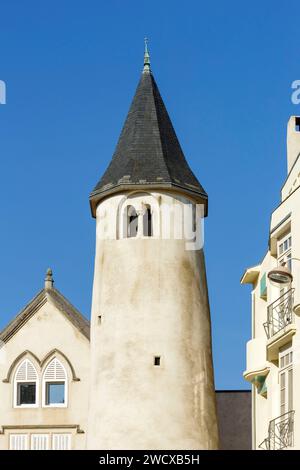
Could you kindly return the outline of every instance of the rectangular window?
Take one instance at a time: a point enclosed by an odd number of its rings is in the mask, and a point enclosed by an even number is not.
[[[280,360],[280,368],[283,368],[284,366],[284,357],[281,357]]]
[[[53,434],[52,437],[52,450],[70,450],[71,448],[71,434]]]
[[[160,356],[155,356],[154,359],[154,365],[156,366],[160,366],[160,358],[161,360]]]
[[[280,350],[279,355],[279,363],[280,369],[279,374],[280,396],[280,416],[288,412],[293,410],[293,366],[292,359],[293,361],[292,346],[288,345]]]
[[[35,404],[36,402],[36,383],[25,383],[19,382],[17,385],[17,404],[18,406],[31,404]]]
[[[290,363],[290,359],[289,361],[290,357],[288,353],[285,357],[285,366],[288,366]]]
[[[298,117],[296,117],[295,120],[295,130],[296,132],[300,132],[300,118]]]
[[[12,450],[27,450],[28,448],[28,435],[26,434],[10,434],[9,439],[9,449]]]
[[[32,434],[31,437],[31,450],[48,450],[49,448],[49,434]]]
[[[151,208],[149,207],[147,207],[143,216],[143,236],[147,236],[151,237],[153,235],[152,230],[152,219]]]
[[[291,272],[292,268],[292,251],[291,253],[292,245],[292,238],[290,233],[288,233],[277,242],[277,250],[278,266],[286,266]]]
[[[293,371],[294,370],[290,369],[288,371],[288,411],[291,411],[293,408]]]
[[[47,382],[46,385],[46,405],[51,405],[64,404],[65,402],[65,383],[63,382]]]
[[[71,433],[66,433],[30,434],[23,434],[10,434],[9,439],[9,449],[12,450],[53,450],[71,450],[72,437]]]
[[[291,272],[292,266],[291,252],[287,254],[286,257],[286,265],[287,267]]]
[[[285,403],[286,396],[286,392],[285,377],[285,373],[281,373],[280,376],[280,415],[283,415],[285,412],[286,401]]]
[[[260,283],[260,297],[265,300],[267,300],[267,287],[266,274],[265,272],[261,278]]]
[[[291,249],[292,243],[292,238],[289,232],[288,234],[283,237],[279,240],[278,241],[278,256],[280,256],[286,252],[287,251]]]

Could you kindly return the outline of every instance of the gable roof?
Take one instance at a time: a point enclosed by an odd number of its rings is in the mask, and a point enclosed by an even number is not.
[[[89,341],[90,337],[90,322],[66,299],[56,288],[52,287],[51,289],[42,289],[0,333],[0,341],[6,342],[18,331],[22,328],[22,327],[48,300],[54,304],[57,308]]]
[[[158,189],[165,188],[173,188],[190,195],[207,205],[207,194],[190,168],[186,160],[154,78],[149,68],[144,69],[130,108],[116,148],[109,166],[91,194],[90,199],[92,212],[95,217],[96,204],[105,196],[125,189],[140,188]]]

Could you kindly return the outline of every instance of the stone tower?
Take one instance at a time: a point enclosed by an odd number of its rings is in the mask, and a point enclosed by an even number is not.
[[[192,236],[181,235],[181,229],[190,214],[193,227],[200,235],[202,219],[198,216],[207,214],[207,195],[188,166],[150,68],[149,54],[146,46],[143,72],[110,165],[92,193],[90,199],[92,213],[96,220],[96,247],[91,326],[91,382],[87,444],[89,449],[214,449],[218,448],[218,436],[211,345],[211,329],[204,256],[201,243],[188,243]]]

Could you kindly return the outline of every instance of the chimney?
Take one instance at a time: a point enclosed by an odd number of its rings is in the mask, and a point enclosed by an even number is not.
[[[288,122],[287,129],[287,159],[288,175],[300,152],[300,116],[291,116]]]

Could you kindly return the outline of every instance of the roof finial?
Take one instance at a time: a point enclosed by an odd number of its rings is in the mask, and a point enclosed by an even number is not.
[[[150,72],[150,56],[148,50],[148,39],[146,36],[144,39],[145,46],[144,57],[144,67],[143,72]]]
[[[51,269],[49,267],[46,273],[45,284],[45,289],[52,289],[54,281],[53,278],[53,274]]]

